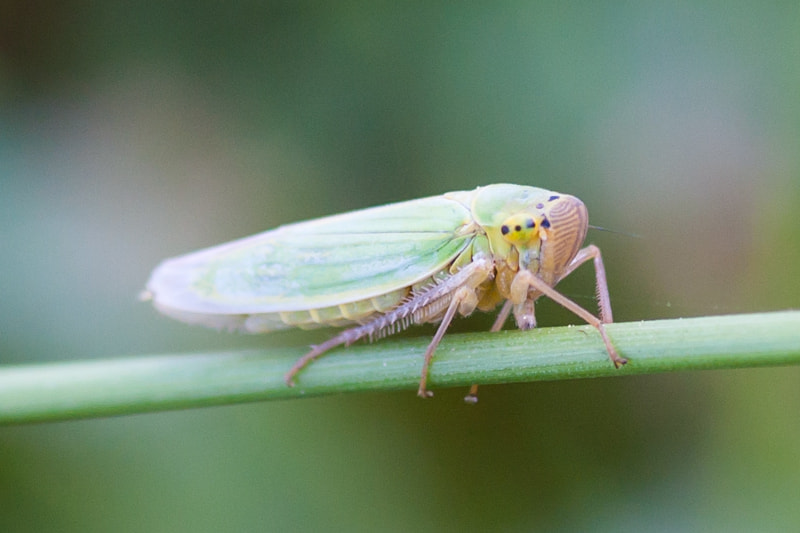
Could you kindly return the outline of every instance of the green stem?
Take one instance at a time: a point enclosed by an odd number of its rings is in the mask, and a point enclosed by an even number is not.
[[[262,400],[292,398],[350,391],[416,390],[423,354],[429,338],[396,340],[335,350],[300,373],[297,387],[287,388],[282,376],[307,347],[216,353],[143,356],[104,360],[0,367],[0,424],[93,417]],[[661,372],[800,364],[800,311],[609,324],[608,333],[622,356],[629,358],[629,364],[617,371],[610,362],[598,333],[590,326],[546,328],[525,332],[478,333],[446,336],[435,355],[428,384],[431,389],[453,386],[646,374]]]

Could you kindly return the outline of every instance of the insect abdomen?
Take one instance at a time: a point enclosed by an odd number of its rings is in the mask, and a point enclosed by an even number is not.
[[[409,288],[402,288],[395,291],[369,299],[316,309],[264,314],[279,317],[280,321],[287,326],[306,329],[327,326],[337,327],[360,323],[385,312],[399,305],[409,295]],[[259,314],[249,317],[246,326],[247,333],[263,333],[271,329],[260,329],[261,321]]]

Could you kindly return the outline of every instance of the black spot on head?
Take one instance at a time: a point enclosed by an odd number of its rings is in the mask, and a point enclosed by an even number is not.
[[[520,225],[516,225],[515,227],[515,231],[517,232],[520,232],[522,228]]]
[[[550,227],[550,223],[548,219],[544,218],[541,223],[541,227],[545,228],[549,228]]]
[[[535,221],[532,219],[528,219],[526,222],[526,227],[530,229],[534,228],[535,226]]]
[[[558,195],[554,195],[549,197],[548,202],[550,202],[560,198]]]
[[[502,225],[501,228],[501,232],[504,236],[505,235],[509,233],[509,227],[506,225]]]

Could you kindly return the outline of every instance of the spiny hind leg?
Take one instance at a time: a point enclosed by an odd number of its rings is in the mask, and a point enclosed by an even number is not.
[[[298,360],[284,376],[284,380],[288,386],[294,386],[294,379],[300,371],[329,350],[341,345],[347,346],[365,337],[372,338],[401,330],[412,323],[417,324],[429,322],[437,318],[445,306],[454,307],[453,315],[457,310],[464,315],[471,313],[477,305],[476,288],[492,275],[494,266],[493,261],[485,256],[474,256],[472,261],[454,274],[424,291],[414,295],[402,304],[362,325],[345,330],[322,344],[313,346],[311,350]],[[440,326],[437,335],[428,347],[422,385],[427,376],[427,370],[433,353],[453,316],[446,321],[442,320],[444,327]]]
[[[359,332],[364,326],[358,327],[349,329],[330,339],[321,344],[312,346],[310,351],[296,361],[289,371],[284,376],[284,380],[287,386],[291,387],[295,386],[294,378],[300,371],[316,359],[331,349],[338,346],[351,344],[365,335]]]
[[[591,259],[594,263],[596,279],[596,289],[600,314],[600,319],[604,324],[613,323],[613,318],[608,287],[604,265],[601,253],[598,247],[594,245],[588,245],[579,251],[565,270],[560,279],[564,278],[585,262]]]

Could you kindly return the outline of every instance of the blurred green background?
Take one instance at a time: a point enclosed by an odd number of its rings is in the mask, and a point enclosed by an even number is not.
[[[594,224],[636,236],[594,231],[588,239],[603,248],[617,321],[785,309],[798,306],[800,260],[800,6],[798,2],[308,2],[5,2],[0,7],[0,359],[5,364],[277,345],[304,345],[327,337],[329,332],[292,332],[256,337],[221,334],[170,321],[136,300],[151,270],[161,259],[297,220],[496,182],[530,184],[577,195],[587,203]],[[477,407],[462,405],[463,390],[439,390],[432,401],[417,400],[413,391],[243,405],[109,419],[0,428],[0,531],[200,531],[729,530],[791,530],[800,527],[800,368],[778,368],[484,387]],[[560,288],[589,307],[593,292],[591,268],[584,268]],[[546,301],[537,307],[541,325],[576,323],[575,318]],[[458,331],[487,329],[491,315],[459,320]]]

